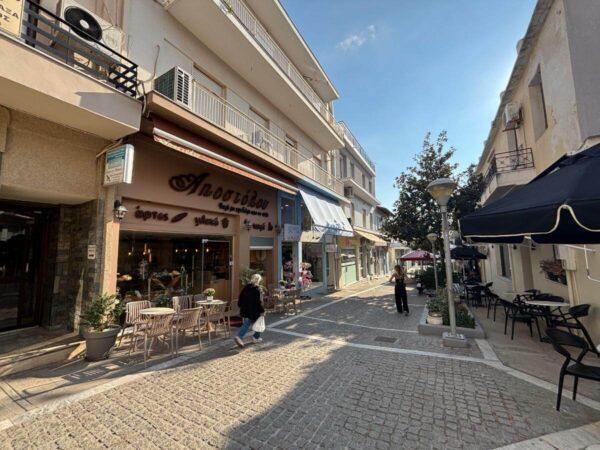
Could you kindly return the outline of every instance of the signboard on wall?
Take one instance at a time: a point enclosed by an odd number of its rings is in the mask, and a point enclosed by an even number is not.
[[[300,241],[301,235],[301,229],[300,225],[285,223],[283,227],[283,241],[289,241],[296,242]]]
[[[19,37],[21,33],[21,27],[23,14],[24,0],[0,0],[0,30]]]
[[[133,168],[134,148],[130,143],[107,151],[106,155],[104,177],[104,186],[126,183],[130,184],[132,181]]]

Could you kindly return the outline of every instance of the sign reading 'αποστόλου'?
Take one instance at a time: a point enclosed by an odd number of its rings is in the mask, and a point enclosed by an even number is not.
[[[0,30],[11,34],[15,36],[20,36],[21,25],[22,21],[24,0],[0,0]]]
[[[131,144],[126,144],[110,150],[106,152],[106,156],[104,178],[104,186],[113,185],[123,183],[132,183],[134,148]]]

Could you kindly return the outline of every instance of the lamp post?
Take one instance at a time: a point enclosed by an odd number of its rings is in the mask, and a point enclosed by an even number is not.
[[[450,257],[450,241],[447,206],[450,198],[457,185],[456,182],[449,178],[439,178],[430,183],[427,187],[427,190],[440,207],[442,218],[442,236],[444,244],[444,251],[446,275],[446,284],[448,301],[450,328],[450,333],[443,333],[443,341],[444,345],[454,347],[465,347],[468,345],[463,335],[456,334],[456,321],[452,287],[452,271]]]
[[[434,273],[435,284],[436,294],[437,292],[439,287],[438,282],[437,267],[436,256],[436,247],[435,243],[438,238],[437,234],[432,232],[428,233],[426,237],[431,244],[432,246],[433,259]]]

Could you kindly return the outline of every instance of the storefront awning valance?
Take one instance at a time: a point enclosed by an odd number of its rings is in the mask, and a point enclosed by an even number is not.
[[[354,235],[353,230],[341,206],[334,201],[308,190],[303,187],[299,187],[300,193],[313,221],[316,230],[328,234],[350,237]]]
[[[362,237],[363,238],[368,240],[372,242],[376,246],[387,246],[388,242],[383,239],[375,234],[360,230],[354,229],[355,233]]]
[[[460,225],[463,236],[475,242],[504,243],[519,243],[526,237],[531,237],[536,243],[573,244],[600,243],[600,183],[597,178],[600,171],[600,143],[586,150],[571,156],[565,155],[527,184],[512,191],[498,200],[460,219]]]

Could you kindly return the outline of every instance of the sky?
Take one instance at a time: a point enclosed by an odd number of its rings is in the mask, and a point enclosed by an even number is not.
[[[412,164],[414,156],[420,151],[425,134],[430,130],[435,138],[441,130],[448,130],[449,145],[456,147],[455,159],[462,169],[477,162],[499,104],[499,95],[505,88],[516,57],[516,43],[524,35],[535,5],[535,0],[280,0],[288,13],[315,54],[341,96],[334,103],[335,119],[345,121],[377,166],[376,194],[384,206],[391,208],[398,195],[397,189],[393,186],[395,177]]]

